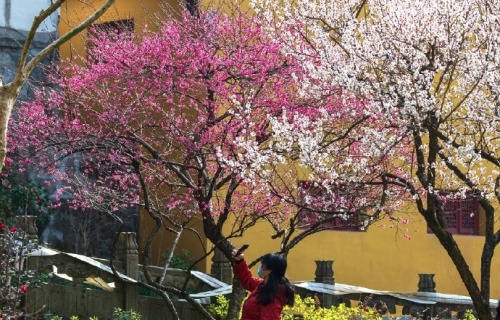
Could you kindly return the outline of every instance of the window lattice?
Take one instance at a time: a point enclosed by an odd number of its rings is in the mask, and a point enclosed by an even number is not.
[[[444,204],[445,217],[449,231],[453,234],[474,235],[479,235],[479,203],[477,197],[470,194],[467,194],[465,198],[447,198]],[[431,233],[430,228],[427,232]]]

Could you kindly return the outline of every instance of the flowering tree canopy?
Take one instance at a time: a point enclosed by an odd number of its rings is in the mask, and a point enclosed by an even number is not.
[[[386,178],[411,193],[418,209],[455,264],[481,319],[490,319],[489,300],[491,259],[495,248],[500,240],[500,231],[494,226],[495,210],[499,205],[500,155],[498,140],[498,120],[500,72],[499,4],[493,1],[447,0],[363,0],[320,1],[298,0],[287,3],[271,0],[256,0],[252,2],[260,13],[275,23],[280,38],[290,45],[289,53],[294,55],[297,31],[313,46],[312,51],[319,56],[319,64],[305,60],[307,69],[328,84],[334,82],[365,102],[365,114],[383,116],[386,125],[397,129],[405,143],[401,148],[395,147],[394,160],[400,164],[400,172],[386,171]],[[469,194],[477,198],[485,215],[485,240],[482,254],[480,284],[474,277],[448,228],[443,207],[449,198],[462,198]],[[383,149],[383,145],[393,148],[394,140],[381,136],[373,142],[376,149]]]
[[[260,220],[269,221],[282,241],[280,250],[285,253],[307,235],[321,230],[325,221],[359,215],[363,217],[360,223],[364,228],[398,202],[389,200],[387,195],[396,193],[380,173],[382,168],[392,167],[391,149],[384,144],[374,153],[370,148],[379,141],[372,134],[388,137],[397,145],[400,137],[392,126],[382,126],[382,117],[366,113],[365,101],[357,99],[336,85],[326,85],[305,67],[322,63],[306,41],[297,49],[311,54],[306,58],[286,53],[280,40],[269,36],[260,18],[237,14],[232,18],[210,11],[193,16],[186,13],[179,20],[164,21],[159,32],[145,31],[142,35],[116,34],[94,39],[89,62],[69,66],[58,81],[60,89],[40,91],[35,102],[23,105],[19,119],[13,125],[12,139],[13,151],[23,158],[21,165],[41,165],[68,182],[75,196],[74,205],[114,214],[123,206],[141,206],[161,227],[166,221],[181,228],[193,217],[202,218],[205,236],[229,256],[232,248],[227,239],[239,235]],[[68,156],[78,160],[72,173],[68,168],[63,172],[57,167]],[[298,221],[306,221],[299,211],[311,212],[315,217],[300,229]],[[233,224],[225,234],[222,229],[230,217]]]
[[[166,224],[183,230],[192,217],[201,218],[205,236],[229,255],[232,248],[227,239],[240,235],[259,220],[269,221],[282,241],[280,250],[285,253],[306,236],[322,229],[325,221],[359,215],[361,227],[365,227],[398,202],[389,201],[388,195],[397,194],[381,173],[392,167],[391,149],[379,142],[372,135],[388,137],[396,147],[402,136],[391,126],[382,125],[383,116],[366,112],[366,103],[335,84],[327,85],[306,67],[323,63],[307,42],[296,41],[298,52],[307,53],[307,57],[287,53],[280,40],[269,36],[260,18],[239,14],[232,18],[213,12],[201,12],[195,17],[185,13],[180,19],[164,21],[159,32],[146,31],[141,35],[108,33],[106,37],[94,38],[88,61],[82,64],[71,64],[57,80],[60,88],[41,90],[35,102],[24,104],[13,126],[11,138],[14,153],[21,157],[20,165],[40,165],[54,173],[54,181],[65,180],[75,196],[73,205],[116,215],[119,209],[128,206],[141,206],[157,223],[157,230]],[[231,217],[232,228],[227,226]],[[65,160],[66,168],[60,169]]]
[[[238,232],[263,217],[277,224],[296,212],[296,204],[315,211],[339,214],[364,213],[369,216],[380,212],[383,184],[376,168],[388,165],[382,152],[379,156],[365,157],[365,148],[373,143],[366,141],[359,123],[364,123],[366,127],[377,127],[377,120],[365,117],[363,103],[345,94],[335,86],[318,88],[314,84],[316,80],[302,68],[302,62],[283,52],[279,42],[266,36],[260,20],[242,15],[232,18],[213,13],[204,13],[195,18],[186,13],[180,21],[167,21],[160,32],[146,32],[140,37],[128,34],[95,39],[92,51],[93,62],[70,67],[59,82],[60,90],[41,91],[36,102],[24,105],[12,137],[19,155],[29,153],[24,159],[26,166],[35,162],[49,167],[71,154],[80,154],[80,174],[71,176],[66,173],[77,193],[76,205],[112,212],[125,205],[142,205],[153,215],[168,216],[174,210],[188,217],[201,214],[207,235],[215,244],[222,240],[212,236],[216,229],[219,233],[230,212],[237,217]],[[305,180],[325,190],[321,195],[300,196],[299,180]],[[328,169],[311,171],[320,167],[328,163]],[[379,130],[389,134],[391,128]]]

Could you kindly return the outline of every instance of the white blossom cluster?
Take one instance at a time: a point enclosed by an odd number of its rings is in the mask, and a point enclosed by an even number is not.
[[[365,103],[365,114],[381,121],[381,126],[370,125],[357,130],[365,158],[352,157],[340,163],[338,157],[328,157],[331,152],[318,152],[318,146],[324,138],[321,133],[333,128],[326,128],[332,115],[326,115],[324,120],[316,119],[313,125],[321,129],[311,132],[299,132],[298,128],[278,119],[272,120],[276,141],[300,147],[301,161],[313,167],[316,173],[330,171],[332,178],[340,172],[351,175],[354,180],[370,160],[389,150],[395,162],[406,172],[405,177],[417,183],[415,176],[415,149],[428,154],[430,137],[437,137],[440,157],[431,163],[426,163],[426,169],[434,169],[438,183],[432,186],[421,185],[425,194],[436,189],[480,191],[482,197],[493,199],[495,192],[495,182],[499,176],[500,158],[499,139],[500,102],[500,2],[485,0],[296,0],[292,1],[270,0],[251,0],[252,5],[258,13],[265,16],[277,26],[279,37],[288,42],[291,55],[304,55],[304,49],[295,47],[297,34],[301,34],[313,48],[306,49],[318,55],[319,64],[312,59],[304,59],[305,66],[315,79],[320,79],[324,85],[338,85]],[[450,169],[452,165],[464,174],[467,184]],[[398,129],[399,136],[390,133],[389,127]],[[309,123],[298,127],[310,128]]]

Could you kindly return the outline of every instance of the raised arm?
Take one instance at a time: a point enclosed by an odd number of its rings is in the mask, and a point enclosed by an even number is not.
[[[251,272],[245,260],[241,259],[242,260],[236,260],[233,264],[233,270],[235,275],[240,282],[243,288],[249,291],[254,291],[257,287],[257,286],[263,282],[263,279],[253,277]]]

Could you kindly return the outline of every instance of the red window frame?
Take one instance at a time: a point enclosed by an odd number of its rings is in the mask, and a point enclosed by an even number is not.
[[[441,194],[447,197],[444,203],[445,218],[447,222],[448,230],[450,233],[458,235],[479,235],[479,202],[477,197],[469,193],[467,193],[465,198],[457,197],[458,198],[451,197],[449,192],[445,193]],[[428,227],[428,234],[433,232]]]
[[[360,227],[361,223],[360,219],[358,215],[353,215],[345,219],[340,217],[336,217],[330,221],[322,223],[322,227],[329,230],[344,231],[363,231]],[[321,217],[322,213],[317,211],[309,210],[303,208],[299,210],[299,228],[307,228],[311,224],[316,223]],[[318,186],[309,181],[299,181],[299,202],[303,199],[304,196],[309,195],[316,197],[321,197],[323,190]]]

